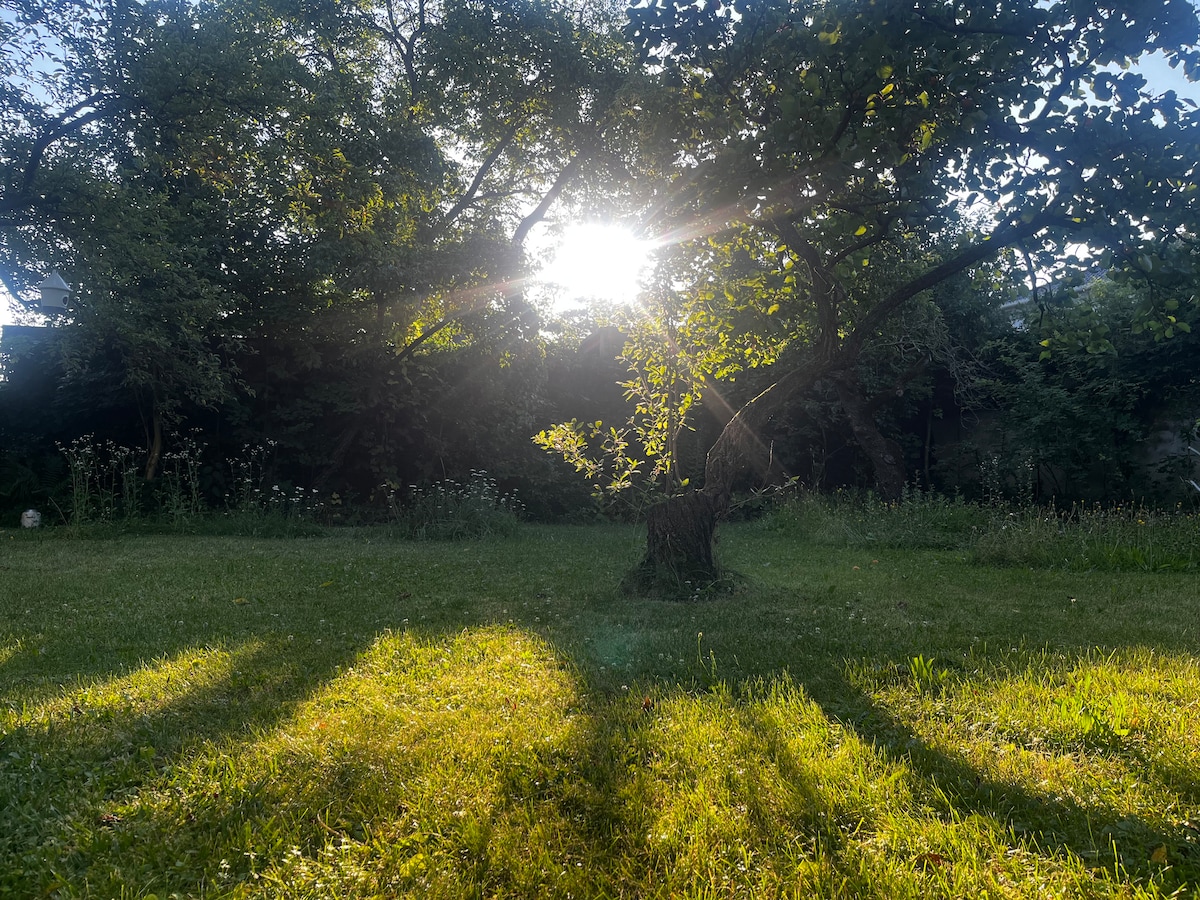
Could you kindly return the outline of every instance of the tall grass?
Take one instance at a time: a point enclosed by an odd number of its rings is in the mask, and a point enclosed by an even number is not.
[[[935,495],[911,494],[898,503],[885,503],[870,496],[841,493],[831,496],[807,494],[792,497],[768,513],[760,526],[825,546],[906,549],[938,549],[963,551],[981,565],[1029,566],[1084,571],[1191,571],[1200,566],[1200,515],[1180,507],[1169,511],[1157,510],[1135,502],[1107,506],[1075,504],[1068,508],[983,504]]]
[[[273,443],[245,447],[231,459],[205,462],[205,448],[192,436],[184,436],[163,457],[157,480],[147,483],[140,469],[144,453],[86,435],[60,448],[70,473],[70,494],[60,518],[77,532],[95,535],[119,526],[123,531],[173,530],[194,533],[278,537],[313,535],[324,526],[339,524],[388,524],[395,535],[420,540],[475,538],[512,534],[524,516],[525,506],[515,492],[501,490],[496,479],[483,470],[472,470],[464,482],[447,479],[401,489],[398,484],[382,484],[366,504],[350,505],[341,495],[295,485],[274,477],[272,459]],[[206,479],[226,486],[220,498],[208,497]]]
[[[501,490],[496,480],[483,470],[472,470],[464,483],[448,478],[427,486],[411,485],[403,496],[394,485],[383,485],[388,507],[388,522],[404,537],[421,540],[449,540],[514,534],[526,508],[515,492]]]

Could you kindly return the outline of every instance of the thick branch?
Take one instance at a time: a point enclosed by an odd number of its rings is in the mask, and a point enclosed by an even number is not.
[[[35,140],[31,149],[22,174],[22,181],[19,193],[19,198],[27,198],[30,193],[34,179],[46,150],[56,142],[67,135],[106,115],[109,109],[101,105],[74,119],[65,120],[70,116],[95,102],[99,102],[102,98],[93,97],[77,105],[63,114],[55,125],[45,131]]]
[[[823,261],[819,250],[799,233],[793,222],[786,220],[777,220],[772,223],[777,234],[786,245],[803,260],[810,273],[813,282],[812,299],[817,309],[819,326],[818,347],[818,356],[832,357],[838,333],[837,285],[828,266]]]
[[[1027,222],[1019,222],[1005,226],[980,239],[957,255],[898,288],[873,307],[843,343],[840,353],[846,364],[854,363],[868,335],[874,333],[901,306],[917,295],[995,255],[1005,248],[1035,234],[1054,222],[1058,216],[1048,208],[1034,216]]]
[[[704,492],[714,503],[717,515],[721,515],[728,507],[733,484],[739,472],[748,465],[765,468],[770,458],[770,450],[759,437],[762,427],[783,405],[789,398],[807,389],[832,370],[832,360],[814,358],[787,372],[774,383],[743,406],[729,421],[708,454],[706,460]]]
[[[581,153],[571,159],[561,171],[536,208],[521,221],[514,232],[511,244],[515,247],[522,247],[526,238],[533,227],[543,220],[550,208],[579,172],[588,155]]]
[[[524,122],[518,120],[504,134],[481,164],[464,194],[456,204],[450,209],[445,218],[445,224],[452,223],[459,214],[473,202],[484,180],[493,168],[505,150],[519,132]]]

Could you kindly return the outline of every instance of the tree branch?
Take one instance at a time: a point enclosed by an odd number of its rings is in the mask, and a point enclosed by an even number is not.
[[[1008,246],[1021,242],[1054,222],[1057,217],[1051,209],[1044,209],[1026,222],[1019,222],[1002,227],[982,238],[954,257],[931,269],[897,289],[872,308],[846,339],[839,353],[847,363],[855,362],[868,335],[874,332],[902,305],[917,295],[995,255]]]
[[[836,264],[842,260],[861,251],[885,241],[891,226],[891,217],[880,223],[880,227],[875,234],[866,236],[860,240],[852,243],[841,250],[833,254],[831,258],[831,266]]]
[[[790,370],[744,405],[730,419],[707,455],[703,492],[710,497],[719,517],[728,507],[733,484],[739,472],[748,465],[762,467],[770,460],[770,449],[758,436],[762,426],[778,411],[789,398],[805,390],[830,372],[830,361],[813,357],[802,365]]]
[[[580,153],[568,161],[535,209],[523,218],[515,230],[512,240],[512,246],[518,248],[523,246],[524,242],[532,228],[543,220],[550,208],[582,168],[588,154]]]
[[[802,259],[811,276],[813,284],[812,299],[817,308],[819,325],[818,344],[818,355],[827,358],[831,357],[836,346],[836,341],[839,330],[837,312],[838,286],[829,267],[825,264],[817,247],[803,237],[793,222],[785,219],[772,221],[773,229],[786,246]]]
[[[28,198],[36,174],[46,150],[56,142],[67,135],[82,128],[88,124],[101,118],[110,111],[103,103],[104,99],[103,95],[95,95],[66,111],[56,120],[56,124],[43,132],[33,143],[22,174],[22,181],[18,197],[23,200]],[[64,120],[94,103],[97,105],[89,112],[68,121]]]
[[[704,491],[714,502],[719,515],[727,506],[735,478],[745,465],[761,464],[769,452],[758,435],[761,428],[792,396],[810,387],[819,379],[844,370],[856,362],[866,338],[900,307],[915,296],[1052,224],[1055,219],[1053,211],[1046,208],[1026,222],[1020,222],[1002,227],[957,255],[894,291],[872,309],[836,352],[823,350],[809,356],[803,363],[788,371],[734,414],[709,452],[706,462]],[[804,253],[815,253],[816,249],[806,242],[791,223],[775,221],[781,238],[804,259]],[[820,342],[825,346],[829,333],[825,313],[822,317]],[[836,340],[837,324],[834,318],[832,336]],[[818,255],[816,271],[823,271]]]
[[[453,324],[474,313],[478,312],[486,306],[488,298],[493,296],[501,289],[496,287],[487,285],[482,285],[465,292],[470,301],[468,305],[457,311],[447,314],[402,348],[396,355],[396,360],[403,360],[413,355],[416,350],[433,337]]]
[[[484,180],[495,165],[504,151],[519,132],[523,124],[523,120],[517,120],[500,139],[492,150],[480,165],[463,196],[448,212],[443,222],[443,226],[451,224],[464,209],[471,204]]]

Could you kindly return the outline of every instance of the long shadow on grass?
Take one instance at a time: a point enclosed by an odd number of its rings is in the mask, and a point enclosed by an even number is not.
[[[864,865],[846,853],[851,836],[895,829],[888,817],[912,815],[950,825],[978,815],[994,825],[1002,847],[1048,858],[1076,857],[1113,883],[1155,881],[1167,893],[1194,879],[1200,864],[1185,830],[1169,830],[1100,802],[1085,804],[987,776],[963,757],[939,749],[847,680],[833,676],[803,686],[824,717],[856,735],[865,749],[857,759],[835,769],[792,747],[796,729],[822,729],[819,715],[778,720],[761,705],[764,681],[746,685],[744,693],[681,693],[679,684],[662,684],[649,696],[593,696],[574,760],[565,771],[548,760],[532,769],[514,769],[497,811],[538,804],[567,832],[563,844],[590,848],[567,861],[581,860],[590,872],[586,877],[566,871],[556,889],[596,896],[646,890],[650,884],[665,896],[723,884],[730,892],[753,896],[808,889],[796,873],[808,864],[826,869],[823,885],[842,883],[842,895],[883,897],[921,891],[922,868],[952,867],[955,861],[935,853],[890,850],[892,865],[908,866],[910,880],[885,881],[896,876],[885,859]],[[887,778],[904,769],[912,773],[903,782],[915,797],[901,808],[872,811],[874,800],[846,799],[825,781],[841,772],[848,779]],[[673,741],[674,716],[688,718],[691,747]],[[1168,846],[1174,868],[1165,872],[1151,861],[1155,850]],[[705,772],[704,743],[727,772]],[[848,783],[845,790],[870,794],[872,786]],[[660,722],[656,701],[672,708],[665,722]],[[707,801],[726,808],[710,817],[704,807]],[[713,794],[688,799],[698,784]],[[746,860],[756,859],[759,872],[747,871]],[[695,840],[705,847],[700,856],[689,845]],[[785,675],[764,683],[787,684]],[[865,760],[871,772],[854,771]]]
[[[159,658],[122,676],[64,692],[60,699],[43,703],[23,723],[0,736],[0,836],[0,896],[39,896],[57,884],[85,884],[96,854],[134,837],[122,836],[117,809],[140,791],[152,787],[162,773],[180,762],[192,746],[239,738],[273,728],[355,654],[356,648],[345,646],[338,653],[270,635],[234,646],[226,653],[206,648]]]
[[[1189,842],[1194,837],[1182,831],[1165,831],[1137,816],[1129,816],[1103,803],[1081,804],[1070,798],[1032,792],[1021,785],[988,777],[964,758],[936,747],[867,694],[844,679],[831,674],[804,685],[807,692],[831,718],[849,728],[886,760],[907,765],[919,778],[930,807],[947,816],[983,815],[1010,829],[1014,837],[1043,854],[1071,853],[1112,875],[1115,853],[1123,874],[1140,881],[1148,878],[1154,869],[1150,858],[1158,847],[1169,846],[1178,869],[1168,880],[1179,886],[1178,879],[1197,874],[1200,861]],[[1176,780],[1167,772],[1161,773],[1172,788],[1191,794],[1196,786],[1193,779]]]
[[[797,798],[795,827],[817,842],[791,847],[788,835],[769,835],[777,820],[766,814],[729,838],[749,841],[781,861],[813,854],[835,866],[838,830],[857,827],[813,787],[814,773],[804,758],[783,753],[787,728],[746,711],[742,697],[696,692],[693,681],[658,673],[649,700],[577,677],[579,724],[560,741],[490,758],[500,788],[487,807],[454,815],[371,848],[381,856],[394,853],[396,870],[404,874],[421,853],[460,862],[481,893],[594,896],[669,893],[667,887],[639,892],[684,860],[694,867],[681,891],[710,884],[713,871],[738,871],[736,857],[714,861],[687,856],[687,822],[676,819],[674,843],[661,844],[649,831],[658,813],[641,801],[688,788],[687,778],[661,765],[667,721],[660,721],[658,705],[677,697],[711,701],[707,722],[714,742],[738,740],[767,760]],[[156,789],[162,768],[187,758],[189,748],[275,729],[291,709],[332,678],[337,667],[364,649],[362,639],[317,649],[312,635],[294,644],[266,618],[251,629],[258,643],[225,638],[233,657],[222,670],[147,713],[137,704],[103,713],[58,702],[48,719],[29,723],[0,739],[0,782],[17,784],[11,809],[0,814],[0,895],[35,896],[52,886],[55,872],[78,884],[87,865],[107,859],[123,842],[162,840],[183,851],[190,840],[213,842],[212,832],[191,820],[205,814],[205,798],[191,795],[168,807],[179,819],[152,816],[144,823],[106,822],[103,817],[139,791]],[[1107,834],[1117,835],[1130,873],[1143,877],[1153,846],[1181,846],[1181,837],[1102,805],[1088,806],[984,777],[969,761],[940,750],[840,675],[839,662],[829,658],[822,679],[804,679],[804,687],[826,716],[853,731],[884,760],[909,767],[928,807],[964,816],[975,813],[1012,828],[1029,849],[1106,860],[1112,856]],[[195,890],[224,853],[255,846],[282,859],[299,835],[311,837],[313,853],[338,840],[316,810],[303,831],[280,831],[276,842],[257,836],[239,844],[237,816],[219,822],[219,854],[184,861],[175,883]],[[347,760],[335,770],[337,779],[315,786],[323,802],[388,785],[391,774]],[[251,782],[242,789],[245,801],[229,805],[249,828],[269,835],[275,826],[269,786]],[[142,659],[169,655],[204,642],[172,637],[136,651]],[[421,640],[450,642],[470,620],[424,629]],[[574,669],[585,674],[597,661],[583,653],[584,631],[574,634]],[[535,874],[503,856],[506,835],[510,854],[541,854]],[[478,704],[494,717],[512,695],[508,686]],[[97,653],[80,672],[112,675],[107,659]],[[549,636],[531,612],[513,628]],[[449,755],[457,749],[450,730],[429,745]],[[396,806],[385,826],[397,830],[411,816]],[[662,614],[664,628],[679,621],[674,606]],[[737,640],[753,640],[753,625],[746,625]],[[702,809],[702,796],[695,807],[679,806],[680,816]],[[313,766],[314,782],[332,771]],[[349,836],[357,840],[369,841],[366,828]],[[734,792],[755,788],[752,782],[738,782]],[[398,881],[416,889],[409,874]],[[227,606],[230,617],[247,609]],[[141,833],[123,826],[146,824]],[[642,653],[632,641],[624,649]]]

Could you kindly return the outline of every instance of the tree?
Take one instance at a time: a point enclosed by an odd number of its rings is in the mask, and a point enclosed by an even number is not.
[[[1080,256],[1155,279],[1191,265],[1195,248],[1200,121],[1173,92],[1155,96],[1127,63],[1157,49],[1192,76],[1198,70],[1196,10],[1187,2],[1041,2],[1010,0],[988,6],[955,2],[757,2],[733,5],[648,2],[631,9],[628,31],[679,97],[674,176],[662,205],[669,212],[659,229],[709,237],[709,246],[736,243],[754,272],[737,280],[755,294],[761,333],[771,335],[780,348],[769,383],[733,414],[707,456],[703,488],[669,498],[649,511],[645,573],[650,577],[713,577],[711,539],[740,469],[765,462],[758,432],[788,400],[821,380],[832,383],[886,495],[896,494],[901,483],[894,455],[877,430],[855,367],[889,320],[940,283],[1011,253],[1034,273],[1070,269]],[[739,288],[712,278],[692,289],[737,297]],[[1152,301],[1143,316],[1161,323],[1169,312]]]
[[[1200,317],[1200,305],[1188,302],[1194,283],[1175,299],[1148,298],[1148,285],[1096,276],[1083,284],[1040,290],[1038,303],[1026,302],[1023,325],[985,348],[988,361],[980,386],[998,416],[998,433],[991,435],[984,458],[994,482],[990,487],[1067,501],[1138,497],[1174,500],[1192,490],[1164,474],[1182,461],[1154,458],[1154,432],[1167,424],[1194,423],[1196,415],[1197,339],[1192,327]],[[1165,325],[1151,319],[1149,328],[1140,314],[1151,304],[1163,308]]]
[[[328,378],[334,345],[320,337],[352,319],[363,333],[351,342],[355,359],[371,361],[355,374],[380,373],[383,381],[363,390],[316,383],[292,403],[332,432],[321,469],[324,480],[348,459],[375,459],[377,477],[398,467],[382,459],[410,439],[402,433],[410,413],[429,427],[442,410],[400,411],[406,399],[433,396],[413,375],[470,371],[446,362],[453,351],[493,360],[493,383],[512,385],[510,360],[521,353],[488,354],[498,339],[538,344],[538,323],[524,295],[527,235],[556,208],[604,183],[626,151],[619,126],[630,102],[632,62],[604,4],[556,4],[523,0],[323,4],[299,14],[287,3],[276,4],[289,32],[315,46],[316,60],[359,75],[355,92],[370,99],[365,107],[391,110],[387,121],[362,116],[329,144],[329,154],[348,175],[330,180],[315,169],[298,197],[310,259],[323,261],[308,281],[318,285],[325,307],[277,317],[293,346],[283,356],[311,360],[311,378]],[[419,148],[432,151],[437,163],[399,187],[396,176]],[[373,188],[362,203],[336,204],[342,182]],[[415,134],[411,149],[388,146],[376,135]],[[473,417],[479,423],[493,419],[486,411]],[[281,343],[274,334],[256,346]],[[526,398],[509,397],[511,410]]]
[[[335,3],[262,2],[177,4],[152,0],[77,6],[60,0],[0,4],[14,11],[0,31],[4,72],[15,77],[0,96],[0,118],[13,126],[0,140],[0,269],[16,297],[54,261],[80,286],[65,342],[73,372],[106,371],[136,396],[146,424],[149,476],[153,476],[167,430],[190,408],[221,406],[236,392],[256,390],[240,373],[271,368],[248,365],[244,354],[291,341],[299,356],[314,355],[322,334],[353,318],[374,350],[401,365],[452,332],[462,335],[491,307],[503,307],[528,336],[537,331],[522,295],[525,238],[556,204],[600,181],[620,162],[626,83],[635,69],[604,4],[559,5],[531,0]],[[364,429],[349,409],[330,444],[350,450]]]
[[[81,380],[101,371],[129,392],[142,416],[147,448],[146,476],[153,479],[163,450],[164,430],[177,421],[185,404],[212,408],[229,397],[237,381],[231,357],[240,339],[230,318],[279,242],[281,196],[270,193],[256,168],[299,73],[268,39],[219,7],[148,3],[70,5],[51,1],[21,5],[11,37],[21,79],[5,100],[4,116],[15,125],[0,143],[4,175],[0,196],[0,266],[14,295],[23,297],[15,282],[31,283],[38,269],[55,262],[75,276],[75,303],[61,341],[70,374]]]

